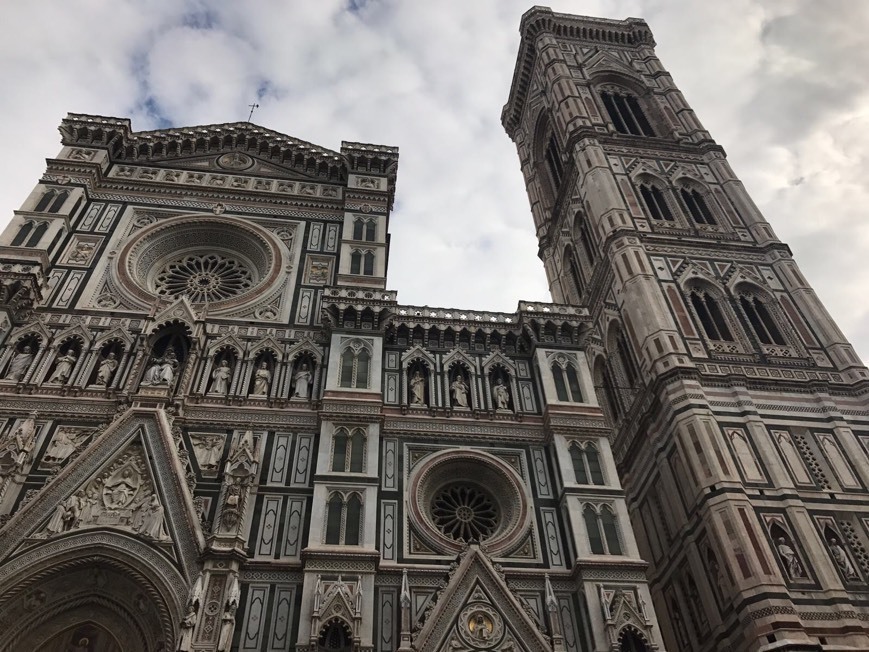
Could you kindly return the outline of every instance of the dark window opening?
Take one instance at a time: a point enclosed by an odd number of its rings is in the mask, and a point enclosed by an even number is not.
[[[756,297],[750,297],[740,296],[740,304],[748,320],[761,343],[770,344],[785,345],[786,342],[778,328],[772,316],[765,305]]]
[[[714,298],[705,293],[699,293],[693,290],[689,296],[692,305],[704,331],[707,337],[712,340],[725,341],[733,341],[733,338],[722,313],[717,303]]]
[[[695,223],[701,224],[714,225],[716,223],[703,196],[695,189],[687,190],[683,188],[680,191],[681,198]]]
[[[655,186],[649,186],[644,184],[640,186],[640,192],[649,214],[654,220],[674,221],[672,213],[661,190]]]
[[[551,134],[546,148],[545,155],[546,162],[549,170],[556,195],[561,184],[563,176],[563,166],[558,147],[554,134]]]
[[[640,136],[655,136],[654,131],[644,114],[636,97],[632,95],[607,92],[603,92],[601,95],[605,108],[611,119],[615,128],[619,133]]]

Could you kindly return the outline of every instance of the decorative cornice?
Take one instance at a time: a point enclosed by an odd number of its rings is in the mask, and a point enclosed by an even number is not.
[[[521,40],[508,100],[502,111],[502,123],[509,136],[513,138],[519,123],[526,102],[537,54],[536,40],[541,34],[550,33],[554,36],[593,46],[602,44],[608,47],[635,48],[642,46],[654,47],[655,43],[650,29],[644,20],[635,18],[615,20],[555,13],[547,7],[535,6],[524,14],[520,26]]]

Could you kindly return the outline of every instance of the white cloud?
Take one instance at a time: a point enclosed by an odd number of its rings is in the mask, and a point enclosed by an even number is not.
[[[548,293],[515,150],[500,125],[500,110],[508,95],[518,44],[518,23],[528,5],[512,0],[417,2],[394,0],[368,0],[353,14],[342,1],[181,2],[165,3],[119,0],[108,5],[84,1],[63,3],[3,3],[0,14],[7,33],[0,45],[1,137],[6,149],[0,181],[0,209],[7,220],[41,175],[45,158],[59,151],[56,128],[66,111],[132,117],[134,130],[154,129],[162,116],[175,126],[243,120],[259,92],[254,123],[335,149],[345,139],[399,146],[401,150],[389,282],[404,303],[512,311],[519,299],[546,300]],[[664,0],[561,1],[548,3],[557,11],[614,17],[645,16],[656,35],[658,54],[706,127],[729,152],[731,163],[781,238],[790,244],[804,272],[861,354],[869,356],[869,312],[861,307],[869,286],[869,222],[861,215],[869,200],[869,184],[863,172],[869,148],[869,84],[866,80],[869,7],[842,0],[824,2],[739,0],[721,3]]]

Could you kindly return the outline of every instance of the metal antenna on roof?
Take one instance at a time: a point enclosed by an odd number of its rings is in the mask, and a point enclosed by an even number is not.
[[[251,108],[250,113],[247,121],[250,122],[253,114],[254,110],[259,107],[259,104],[255,103],[248,105]]]

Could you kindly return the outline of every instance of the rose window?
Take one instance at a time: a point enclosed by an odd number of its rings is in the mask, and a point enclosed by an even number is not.
[[[486,492],[476,486],[463,484],[449,486],[439,491],[432,500],[431,509],[432,520],[438,529],[446,536],[457,541],[484,540],[491,536],[498,526],[500,520],[497,504]]]
[[[224,300],[243,293],[254,285],[254,278],[247,266],[232,257],[210,254],[190,254],[166,264],[154,275],[154,286],[157,293],[162,296],[172,297],[180,295],[188,295],[193,302],[211,302]]]

